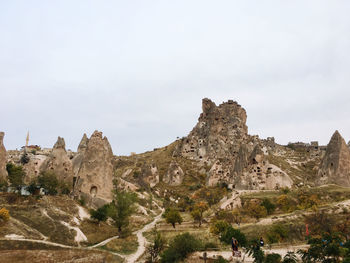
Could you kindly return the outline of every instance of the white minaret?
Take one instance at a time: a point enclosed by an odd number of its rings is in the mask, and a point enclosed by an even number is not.
[[[28,147],[29,139],[29,132],[28,130],[26,138],[26,142],[25,146]]]

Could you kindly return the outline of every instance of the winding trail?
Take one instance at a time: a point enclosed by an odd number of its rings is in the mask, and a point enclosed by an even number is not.
[[[145,236],[144,238],[143,233],[149,230],[155,226],[157,222],[161,219],[162,214],[164,213],[164,209],[162,209],[161,213],[156,216],[153,221],[146,225],[140,230],[133,232],[137,235],[138,243],[138,247],[136,252],[132,254],[126,256],[118,253],[104,250],[104,251],[121,257],[125,259],[127,263],[132,263],[136,262],[139,257],[142,256],[145,251],[146,246],[147,242]],[[15,235],[6,238],[0,238],[0,240],[11,240],[29,242],[39,243],[64,248],[75,249],[96,250],[100,250],[96,248],[104,245],[113,240],[118,238],[120,236],[114,236],[92,246],[87,247],[71,246],[58,243],[52,242],[46,240],[28,239],[22,238]]]
[[[164,213],[164,209],[162,209],[162,212],[154,218],[154,220],[150,223],[146,225],[141,229],[133,233],[137,235],[138,241],[138,248],[136,252],[130,255],[123,257],[126,259],[127,263],[132,263],[136,262],[138,258],[142,256],[145,251],[146,243],[147,243],[146,239],[143,235],[143,233],[149,230],[155,226],[157,222],[161,219],[162,214]]]

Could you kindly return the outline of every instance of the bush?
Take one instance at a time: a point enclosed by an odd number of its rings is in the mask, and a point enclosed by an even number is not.
[[[17,187],[23,185],[23,180],[25,176],[25,173],[22,166],[18,166],[12,163],[8,163],[6,166],[6,169],[8,173],[8,177],[10,182],[12,186]]]
[[[273,254],[268,254],[265,258],[264,262],[267,263],[280,263],[282,258],[281,259],[281,255],[280,254],[272,253]]]
[[[26,152],[21,156],[20,161],[20,163],[24,165],[25,164],[27,164],[30,160],[30,159],[27,153]]]
[[[223,220],[218,220],[213,222],[210,228],[210,232],[216,235],[220,235],[226,231],[226,230],[230,225],[230,224]]]
[[[288,237],[289,233],[289,230],[287,226],[280,224],[276,224],[271,227],[267,234],[268,241],[271,243],[276,243],[281,241]]]
[[[164,251],[161,256],[161,262],[164,263],[170,263],[179,262],[183,260],[187,257],[187,255],[193,252],[198,250],[200,247],[200,243],[195,237],[188,233],[183,233],[185,234],[178,235],[170,242],[169,247],[169,248]]]
[[[98,221],[99,225],[101,221],[103,222],[107,220],[108,216],[109,209],[109,205],[107,204],[101,207],[96,210],[92,209],[90,211],[91,218]]]
[[[227,244],[231,244],[232,237],[233,237],[238,241],[238,245],[242,247],[245,247],[247,244],[246,236],[240,230],[236,229],[235,229],[230,225],[229,226],[222,234],[219,240]]]
[[[264,217],[267,215],[267,211],[265,207],[256,202],[252,201],[251,201],[245,206],[245,210],[248,215],[257,219],[257,220],[262,217]]]
[[[86,204],[86,199],[83,197],[81,197],[78,201],[81,206],[85,206]]]
[[[261,206],[265,207],[266,210],[269,215],[273,213],[276,207],[275,204],[274,204],[268,199],[266,198],[262,201]]]
[[[6,222],[10,219],[10,215],[8,210],[5,208],[1,208],[0,211],[0,219],[1,221]]]

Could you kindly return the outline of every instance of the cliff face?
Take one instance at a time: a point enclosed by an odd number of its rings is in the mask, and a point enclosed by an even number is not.
[[[113,196],[113,166],[112,162],[113,158],[113,153],[107,138],[102,136],[102,132],[95,131],[88,140],[85,136],[84,136],[78,150],[78,155],[74,158],[80,158],[80,160],[75,159],[73,163],[75,164],[74,171],[76,171],[76,178],[75,191],[89,199],[94,205],[98,206],[105,202],[111,201]]]
[[[326,152],[321,164],[318,174],[320,178],[320,183],[333,183],[338,184],[344,186],[350,186],[350,150],[347,145],[345,141],[337,130],[333,135],[327,147]]]
[[[7,181],[7,178],[8,174],[6,169],[7,157],[6,149],[5,149],[3,141],[5,134],[4,132],[0,132],[0,181]]]

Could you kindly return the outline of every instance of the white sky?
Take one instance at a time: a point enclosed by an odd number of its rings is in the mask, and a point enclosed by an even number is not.
[[[7,149],[19,148],[24,144],[27,131],[32,135],[30,143],[52,148],[58,136],[64,137],[68,148],[75,151],[84,132],[89,136],[96,129],[103,131],[110,141],[114,153],[118,155],[144,151],[169,144],[178,137],[186,136],[196,123],[201,111],[201,99],[207,96],[218,104],[231,99],[238,101],[247,110],[249,134],[257,134],[262,138],[274,135],[277,142],[284,144],[290,141],[303,141],[318,140],[325,145],[337,128],[346,139],[350,140],[350,52],[350,1],[296,0],[292,1],[230,0],[207,1],[203,0],[115,1],[60,0],[54,1],[0,0],[0,130],[5,131],[5,145]]]

